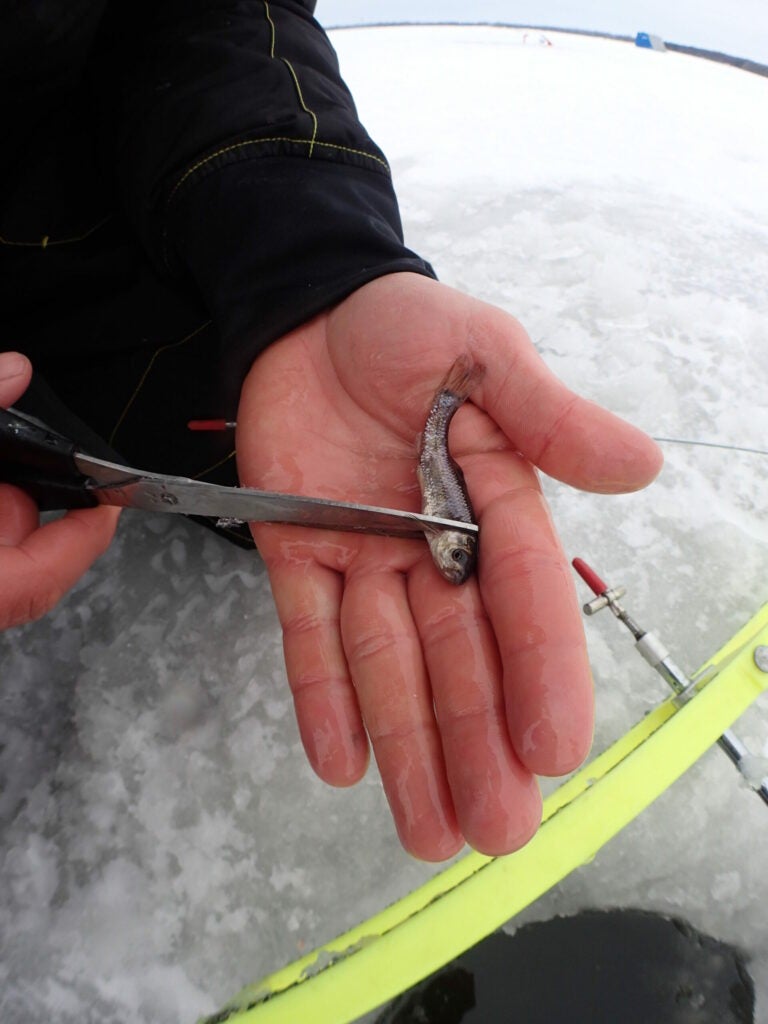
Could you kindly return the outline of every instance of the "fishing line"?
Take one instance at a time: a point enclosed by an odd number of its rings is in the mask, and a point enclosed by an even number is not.
[[[754,448],[735,445],[697,440],[681,439],[677,438],[659,437],[654,436],[652,439],[658,442],[665,443],[671,443],[684,445],[699,446],[747,453],[768,456],[768,450]]]

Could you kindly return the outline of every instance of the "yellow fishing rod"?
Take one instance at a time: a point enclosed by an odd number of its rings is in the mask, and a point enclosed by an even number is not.
[[[610,588],[583,559],[575,558],[572,563],[574,568],[595,595],[594,599],[583,606],[584,613],[590,616],[607,607],[634,637],[636,649],[675,692],[675,701],[679,706],[691,699],[707,679],[712,677],[723,667],[721,663],[709,663],[691,677],[687,676],[672,659],[666,648],[655,634],[641,628],[628,614],[618,601],[626,592],[625,587]],[[752,779],[751,766],[755,759],[742,741],[731,730],[725,730],[717,740],[718,745],[764,802],[768,805],[768,777],[757,780]],[[754,658],[759,668],[764,672],[768,672],[768,647],[759,645],[755,648]]]
[[[768,608],[767,604],[692,677],[682,675],[653,635],[636,628],[636,640],[647,638],[641,651],[665,678],[670,666],[682,685],[680,692],[663,703],[545,799],[542,825],[534,838],[515,854],[493,858],[472,852],[399,901],[330,942],[244,990],[220,1011],[199,1024],[348,1024],[427,977],[504,924],[594,855],[711,747],[758,696],[768,688]],[[590,570],[597,594],[589,612],[608,606],[626,626],[629,616],[618,604],[619,590],[611,590]]]

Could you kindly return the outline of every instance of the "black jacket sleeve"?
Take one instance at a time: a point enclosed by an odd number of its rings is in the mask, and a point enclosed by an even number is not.
[[[194,434],[186,428],[190,418],[234,418],[241,384],[254,358],[264,347],[373,278],[403,269],[432,276],[431,267],[405,247],[387,161],[361,125],[328,39],[314,19],[311,0],[29,0],[0,14],[0,103],[7,145],[0,147],[0,292],[5,331],[50,386],[51,400],[28,408],[88,447],[96,434],[124,461],[152,470],[233,484],[236,468],[227,434]]]
[[[147,5],[139,18],[136,4],[124,5],[104,22],[96,82],[112,137],[120,187],[129,217],[157,269],[193,278],[213,316],[237,373],[243,373],[258,350],[376,276],[405,269],[432,276],[431,267],[404,246],[397,205],[386,160],[359,122],[352,97],[341,78],[335,51],[313,16],[314,3],[285,0],[172,0]]]

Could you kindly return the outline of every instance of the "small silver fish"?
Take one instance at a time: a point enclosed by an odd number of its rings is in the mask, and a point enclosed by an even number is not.
[[[451,456],[448,447],[448,429],[453,416],[482,377],[485,368],[473,362],[468,355],[462,355],[454,363],[437,390],[420,442],[417,475],[422,495],[422,513],[469,523],[474,522],[474,515],[461,469]],[[434,561],[441,574],[451,583],[460,584],[466,581],[473,571],[476,563],[477,538],[446,529],[427,536]]]

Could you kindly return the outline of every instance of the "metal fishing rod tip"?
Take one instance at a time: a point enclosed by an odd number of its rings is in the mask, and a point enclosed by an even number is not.
[[[582,606],[583,613],[589,616],[595,614],[604,608],[610,606],[615,613],[621,617],[624,613],[617,600],[626,594],[625,587],[610,588],[595,571],[582,558],[575,558],[572,562],[574,569],[596,595],[593,599]]]
[[[222,431],[236,428],[236,422],[219,419],[194,419],[187,422],[187,428],[192,431],[210,432],[213,431]]]
[[[624,613],[617,600],[626,594],[626,588],[622,587],[608,589],[602,594],[594,598],[581,607],[585,615],[593,615],[600,611],[606,607],[611,607],[620,618]]]

